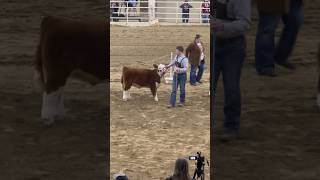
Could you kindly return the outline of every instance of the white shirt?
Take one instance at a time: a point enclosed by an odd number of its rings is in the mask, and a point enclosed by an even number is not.
[[[200,42],[198,43],[197,44],[199,48],[200,48],[201,52],[200,60],[203,60],[205,56],[203,50],[202,44]]]

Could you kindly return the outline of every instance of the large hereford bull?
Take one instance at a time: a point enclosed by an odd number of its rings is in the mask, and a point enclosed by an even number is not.
[[[151,91],[155,101],[158,101],[157,90],[161,82],[161,79],[164,75],[166,71],[166,66],[162,64],[158,65],[153,64],[154,68],[155,69],[141,69],[135,68],[123,67],[121,81],[123,89],[123,100],[126,101],[130,98],[131,98],[129,90],[132,86],[139,88],[144,87],[150,88]]]
[[[43,92],[43,101],[41,113],[42,118],[46,124],[51,124],[58,118],[63,118],[65,113],[64,108],[62,90],[71,74],[77,73],[78,77],[88,82],[93,85],[107,79],[107,64],[108,60],[107,53],[108,48],[107,29],[107,24],[104,22],[89,22],[72,20],[54,17],[44,17],[41,24],[40,41],[37,50],[35,65],[36,69],[35,78],[37,83],[41,88]]]

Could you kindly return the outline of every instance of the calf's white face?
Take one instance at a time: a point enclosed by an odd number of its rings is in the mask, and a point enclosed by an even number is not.
[[[159,64],[157,68],[157,72],[160,77],[163,77],[166,72],[166,66],[163,64]]]

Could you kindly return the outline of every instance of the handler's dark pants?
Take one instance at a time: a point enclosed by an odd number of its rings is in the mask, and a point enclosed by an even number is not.
[[[256,37],[255,52],[256,68],[257,72],[262,73],[269,73],[274,71],[274,62],[283,63],[287,62],[288,58],[291,53],[297,38],[298,32],[303,22],[303,7],[302,0],[291,0],[290,8],[289,13],[285,14],[279,14],[267,13],[259,11],[259,18],[258,31]],[[275,43],[275,33],[280,19],[282,19],[284,26],[279,42],[276,46]]]
[[[214,90],[215,92],[217,82],[219,77],[221,73],[223,78],[224,94],[224,112],[225,118],[224,123],[224,127],[231,130],[239,130],[240,123],[241,107],[240,82],[241,71],[245,56],[245,40],[244,36],[228,39],[217,39],[216,44],[215,54],[214,73]]]
[[[182,22],[184,23],[188,23],[189,21],[189,12],[183,12],[182,17]]]

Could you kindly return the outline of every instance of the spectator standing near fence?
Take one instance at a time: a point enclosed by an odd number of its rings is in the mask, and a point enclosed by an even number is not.
[[[201,13],[202,19],[202,23],[207,23],[209,22],[210,6],[209,0],[204,0],[204,1],[201,6],[201,11],[202,15]]]
[[[129,8],[131,14],[133,15],[131,16],[135,16],[137,11],[136,6],[137,8],[137,0],[128,0],[129,2],[129,6],[130,10]]]
[[[299,30],[303,22],[303,0],[257,0],[258,9],[259,17],[258,31],[256,36],[255,55],[256,65],[256,69],[259,75],[272,76],[276,76],[275,71],[275,63],[286,68],[291,70],[296,69],[294,65],[288,62],[288,58],[292,51],[296,41]],[[279,42],[275,46],[275,31],[281,18],[284,26]]]
[[[189,16],[190,8],[194,8],[188,3],[188,0],[184,0],[184,3],[180,5],[180,7],[182,10],[182,22],[184,23],[188,23],[189,21]]]
[[[186,49],[186,56],[188,57],[190,65],[191,65],[190,72],[190,85],[194,86],[198,85],[195,83],[202,83],[201,80],[204,71],[205,57],[204,50],[204,46],[200,38],[200,36],[198,33],[195,37],[194,41],[191,43],[189,45]]]
[[[223,77],[224,99],[224,122],[221,134],[217,133],[217,137],[222,141],[228,141],[237,139],[240,127],[241,105],[240,80],[242,67],[245,57],[246,46],[245,39],[245,34],[248,30],[251,24],[251,0],[216,0],[216,19],[210,19],[211,31],[215,32],[216,38],[215,46],[214,63],[214,73],[213,91],[216,91],[217,82],[221,73]]]
[[[119,19],[114,18],[117,17],[118,17],[119,5],[119,3],[117,2],[112,2],[111,5],[111,12],[110,10],[111,13],[112,21],[116,21],[115,22],[119,20]]]

